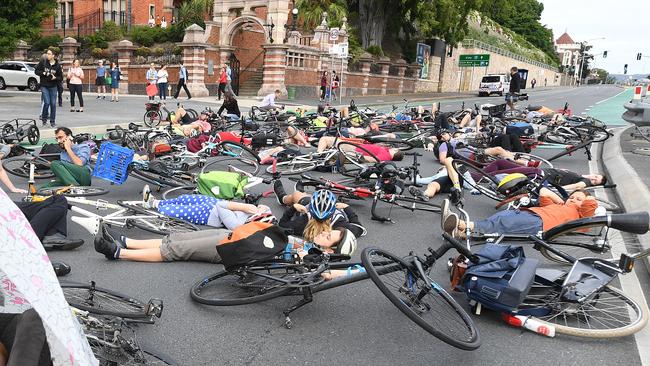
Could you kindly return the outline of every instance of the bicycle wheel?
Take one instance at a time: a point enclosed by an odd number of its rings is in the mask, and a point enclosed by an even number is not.
[[[191,156],[184,156],[164,155],[156,158],[158,160],[164,162],[167,167],[172,170],[176,170],[189,171],[195,168],[199,165],[200,161],[199,157]]]
[[[143,119],[143,121],[147,127],[156,127],[160,124],[162,120],[162,116],[161,112],[154,110],[150,110],[145,113]]]
[[[277,163],[275,167],[275,171],[280,173],[283,175],[292,175],[299,174],[305,172],[310,171],[316,168],[316,163],[312,161],[303,160],[299,160],[293,159],[294,160]],[[266,172],[270,174],[274,173],[272,164],[266,168]]]
[[[162,198],[163,200],[172,199],[184,194],[194,194],[196,189],[196,186],[184,186],[182,187],[176,187],[166,190],[162,193]]]
[[[116,316],[124,318],[143,318],[148,317],[146,313],[147,304],[131,297],[114,291],[98,287],[95,287],[90,284],[74,283],[61,283],[61,287],[68,304],[76,308],[96,314]]]
[[[190,292],[192,300],[202,304],[217,306],[230,306],[248,304],[264,301],[286,294],[292,290],[286,282],[277,281],[267,276],[280,278],[289,273],[280,266],[274,267],[270,265],[253,268],[243,268],[230,272],[223,270],[200,280],[193,285]],[[259,272],[265,276],[258,275]]]
[[[361,255],[362,262],[371,279],[388,299],[409,318],[429,333],[446,343],[455,347],[466,350],[473,350],[478,348],[481,342],[479,334],[472,320],[462,307],[443,289],[439,285],[427,278],[421,278],[419,273],[403,260],[386,251],[376,248],[365,248]],[[398,270],[387,272],[375,267],[375,262],[393,262]]]
[[[221,155],[229,157],[234,157],[246,159],[255,161],[259,164],[260,160],[259,156],[252,150],[246,146],[235,142],[226,141],[219,144],[219,148],[221,152]]]
[[[142,180],[148,183],[156,185],[163,187],[178,187],[187,186],[191,181],[191,176],[187,175],[188,179],[184,179],[173,177],[166,176],[155,172],[138,167],[133,166],[130,171],[128,175]]]
[[[378,137],[374,138],[370,137],[367,139],[373,143],[379,143],[387,147],[392,148],[396,148],[402,151],[407,151],[413,149],[414,145],[408,141],[400,139],[384,137]]]
[[[187,113],[191,120],[197,120],[199,116],[198,112],[196,110],[189,108],[184,110],[187,112],[185,113]]]
[[[561,286],[555,285],[547,286],[536,283],[522,303],[519,309],[534,308],[541,308],[548,309],[549,313],[544,316],[539,316],[535,319],[555,328],[556,333],[588,338],[603,338],[624,337],[635,333],[642,329],[648,322],[648,311],[645,306],[641,306],[619,290],[609,286],[605,286],[598,292],[580,303],[566,301],[561,298],[563,290]]]
[[[62,186],[60,187],[51,187],[38,189],[37,192],[38,195],[48,196],[56,194],[60,190],[65,190],[59,194],[68,197],[83,197],[98,196],[103,195],[108,193],[107,189],[101,187],[81,186]]]
[[[259,171],[259,165],[256,160],[247,158],[240,157],[218,156],[219,157],[209,158],[201,169],[201,173],[204,173],[212,171],[224,171],[245,172],[253,176],[257,175]]]
[[[339,161],[340,159],[340,171],[343,175],[350,176],[356,176],[361,172],[367,169],[371,165],[381,161],[375,155],[358,144],[345,141],[338,144],[337,148],[340,154]]]
[[[584,126],[574,127],[577,132],[583,137],[584,141],[590,140],[595,143],[604,141],[608,139],[610,135],[607,130],[601,127],[595,126],[590,126],[586,125]]]
[[[148,349],[140,348],[136,350],[126,350],[120,346],[114,346],[103,341],[89,338],[88,342],[94,355],[100,362],[100,366],[119,365],[124,366],[152,365],[157,366],[170,365],[179,365],[168,356],[159,352],[155,352]]]
[[[171,217],[165,216],[153,211],[148,210],[140,206],[122,201],[117,200],[118,205],[119,205],[144,216],[144,217],[128,219],[128,223],[133,226],[152,233],[163,235],[167,235],[171,233],[180,233],[197,231],[198,227],[191,223]]]
[[[53,178],[54,174],[50,169],[50,162],[44,159],[27,155],[23,155],[4,159],[2,161],[3,168],[9,173],[16,176],[24,178],[30,178],[30,163],[34,163],[35,167],[34,172],[34,179],[42,179]]]
[[[503,201],[506,197],[500,194],[497,189],[499,183],[498,180],[472,164],[455,158],[452,163],[453,168],[457,172],[459,176],[463,176],[467,171],[471,176],[473,181],[466,179],[463,181],[489,198],[498,201]]]
[[[544,238],[547,243],[567,254],[575,258],[600,256],[609,252],[612,246],[610,243],[611,235],[618,230],[608,228],[608,227],[602,224],[591,226],[585,226],[569,229]],[[573,265],[563,258],[558,256],[544,247],[540,247],[539,251],[545,258],[558,263],[568,265]]]

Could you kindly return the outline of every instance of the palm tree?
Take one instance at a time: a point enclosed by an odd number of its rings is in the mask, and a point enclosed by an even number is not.
[[[178,26],[184,29],[190,25],[195,23],[205,29],[205,19],[206,15],[211,13],[213,6],[213,0],[191,0],[183,3],[179,9],[179,15]]]
[[[327,12],[328,24],[332,25],[341,23],[343,17],[346,17],[348,13],[347,5],[345,0],[295,0],[295,6],[299,11],[299,20],[306,29],[313,29],[320,24],[323,12]]]

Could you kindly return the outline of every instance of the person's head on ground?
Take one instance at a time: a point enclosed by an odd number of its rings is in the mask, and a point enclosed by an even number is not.
[[[565,205],[572,205],[580,207],[583,203],[590,195],[588,191],[582,189],[578,189],[578,190],[573,191],[565,202]]]
[[[389,153],[391,156],[391,160],[394,161],[402,161],[404,158],[404,153],[400,150],[397,148],[391,148],[389,149]]]
[[[324,230],[313,239],[313,243],[322,248],[333,249],[334,252],[349,255],[353,254],[357,246],[357,238],[350,230],[343,228],[330,230]]]
[[[68,139],[72,139],[72,132],[69,128],[65,127],[57,127],[55,131],[55,138],[58,144],[62,147],[64,146],[66,140]]]
[[[319,221],[323,221],[329,219],[334,213],[336,209],[337,198],[334,193],[325,189],[321,189],[316,191],[312,194],[309,206],[309,211],[312,219]]]
[[[510,70],[511,75],[513,75],[517,73],[518,72],[518,68],[513,66]]]
[[[607,181],[608,181],[606,176],[598,174],[589,174],[587,175],[583,175],[583,177],[589,179],[590,182],[592,186],[606,185]]]
[[[312,218],[307,223],[304,229],[302,234],[304,239],[310,242],[314,242],[315,238],[322,233],[327,231],[331,231],[331,220],[329,219],[324,220],[320,221]]]
[[[451,139],[451,135],[448,129],[442,129],[437,132],[436,137],[438,141],[444,141],[442,142],[450,141]]]

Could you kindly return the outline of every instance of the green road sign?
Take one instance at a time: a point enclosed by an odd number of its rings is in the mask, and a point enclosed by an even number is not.
[[[459,67],[485,67],[489,66],[490,56],[489,54],[470,54],[466,55],[459,55]]]

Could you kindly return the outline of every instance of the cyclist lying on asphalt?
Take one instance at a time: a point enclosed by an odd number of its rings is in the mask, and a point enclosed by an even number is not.
[[[357,144],[362,148],[376,156],[381,161],[402,161],[404,157],[404,153],[397,148],[390,148],[376,144]],[[341,142],[341,141],[332,136],[323,136],[319,141],[317,151],[322,152],[334,147],[336,141]],[[376,162],[374,158],[369,157],[364,151],[351,145],[344,145],[345,149],[351,151],[355,151],[365,155],[365,160],[370,163]]]
[[[60,154],[60,160],[51,161],[51,170],[57,179],[45,184],[43,187],[49,187],[73,185],[78,186],[91,186],[91,172],[90,163],[91,151],[89,145],[84,143],[77,144],[73,144],[72,131],[65,127],[58,127],[55,131],[55,137],[58,144],[63,150]]]
[[[84,241],[80,239],[71,239],[67,238],[67,214],[69,206],[67,199],[62,195],[54,195],[42,201],[38,202],[15,202],[16,206],[20,209],[27,219],[36,235],[46,249],[54,249],[67,250],[74,249],[84,244]]]
[[[451,197],[452,202],[457,202],[462,198],[463,177],[459,177],[458,173],[454,169],[452,165],[453,158],[449,157],[444,160],[444,165],[434,176],[422,178],[418,176],[416,180],[416,184],[427,184],[426,190],[422,191],[415,186],[410,186],[408,190],[413,196],[425,201],[427,201],[438,193],[449,193]]]
[[[442,207],[442,227],[444,231],[455,237],[464,237],[466,228],[471,231],[486,234],[526,234],[535,235],[540,232],[549,230],[561,224],[581,218],[593,216],[598,205],[594,197],[589,195],[588,191],[580,190],[573,191],[567,200],[563,201],[561,197],[547,188],[541,188],[538,207],[524,208],[516,210],[502,210],[485,219],[474,222],[467,222],[460,220],[458,215],[449,210],[449,203],[446,199]]]

